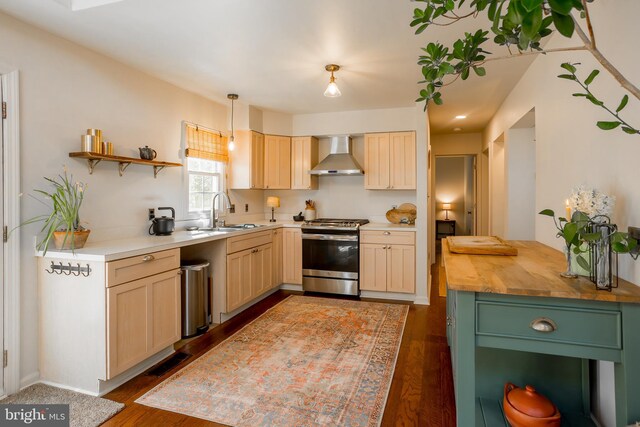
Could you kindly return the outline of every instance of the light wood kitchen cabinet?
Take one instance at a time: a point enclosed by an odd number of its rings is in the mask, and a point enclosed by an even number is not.
[[[265,135],[264,140],[264,189],[291,189],[291,138],[287,136]]]
[[[230,161],[229,165],[230,189],[260,189],[264,188],[265,169],[265,138],[263,134],[253,131],[246,131],[240,130],[234,132],[234,136],[236,145],[234,151],[229,152]]]
[[[107,288],[107,380],[115,376],[176,342],[180,339],[180,277],[178,268],[115,286]]]
[[[281,228],[273,230],[272,242],[273,248],[273,281],[272,286],[274,287],[278,286],[283,283],[283,230]]]
[[[291,140],[291,189],[318,189],[318,177],[311,175],[307,172],[317,165],[318,161],[318,139],[314,137],[309,136],[307,137],[293,137]]]
[[[402,231],[361,231],[361,238],[360,253],[361,273],[360,288],[364,290],[405,293],[415,293],[415,233]]]
[[[274,287],[272,231],[262,231],[234,237],[227,239],[227,254],[226,297],[226,312],[230,312],[250,301]]]
[[[415,132],[405,132],[381,133],[366,134],[364,151],[365,155],[365,189],[392,189],[397,190],[416,189],[416,147]]]
[[[286,228],[283,231],[283,282],[290,284],[302,284],[302,234],[300,229]]]

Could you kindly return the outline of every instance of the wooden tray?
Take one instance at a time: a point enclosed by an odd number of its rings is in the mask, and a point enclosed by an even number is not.
[[[449,236],[447,239],[450,252],[462,254],[483,255],[501,255],[514,256],[518,254],[517,249],[498,237],[494,236]]]
[[[413,224],[415,223],[416,215],[417,211],[416,206],[410,203],[404,203],[399,206],[386,212],[386,217],[389,222],[396,224],[400,224],[404,218],[405,223]]]

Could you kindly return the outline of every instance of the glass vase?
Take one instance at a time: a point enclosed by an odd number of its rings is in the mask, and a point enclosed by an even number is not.
[[[571,249],[571,246],[567,246],[565,249],[566,264],[567,268],[566,271],[560,274],[562,277],[569,278],[577,278],[578,276],[573,270],[572,260],[574,255]]]

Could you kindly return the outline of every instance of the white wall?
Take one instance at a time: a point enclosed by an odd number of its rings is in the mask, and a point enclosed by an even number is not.
[[[138,157],[137,147],[147,145],[157,150],[159,159],[180,163],[181,121],[187,120],[217,129],[226,129],[227,108],[123,65],[110,59],[4,15],[0,13],[0,72],[20,71],[21,170],[22,192],[26,195],[21,199],[22,220],[45,213],[47,209],[28,195],[36,188],[46,188],[44,176],[53,177],[61,173],[65,164],[76,180],[86,182],[88,186],[80,217],[92,231],[89,241],[145,234],[147,230],[147,208],[167,205],[176,207],[179,216],[185,216],[184,168],[166,168],[154,180],[152,168],[132,164],[120,178],[117,164],[103,162],[89,175],[86,162],[68,157],[68,152],[79,151],[81,134],[88,128],[101,128],[108,140],[114,142],[115,154]],[[36,289],[36,266],[33,254],[33,237],[39,229],[37,224],[20,229],[22,248],[22,290],[21,375],[23,379],[37,379],[38,361],[38,299]]]
[[[564,201],[576,185],[585,184],[617,197],[617,204],[611,220],[621,228],[640,225],[640,193],[637,189],[640,139],[617,130],[607,132],[599,130],[594,124],[599,120],[611,120],[607,114],[584,99],[570,96],[580,88],[573,82],[556,78],[561,72],[560,63],[568,61],[581,63],[579,73],[583,80],[593,68],[603,70],[590,88],[614,110],[625,93],[615,80],[586,52],[574,52],[544,55],[537,58],[504,102],[486,129],[484,135],[485,144],[494,140],[534,107],[536,112],[536,212],[548,207],[560,213],[564,212]],[[638,86],[640,71],[640,62],[637,52],[637,41],[640,37],[640,28],[636,20],[640,13],[640,2],[633,0],[600,0],[589,5],[599,50],[625,75]],[[536,240],[561,250],[562,242],[555,237],[557,231],[549,218],[536,215]],[[607,392],[601,392],[595,408],[604,426],[616,425],[611,411],[602,408],[610,408],[616,397],[609,386]],[[640,284],[640,263],[632,261],[629,256],[620,256],[619,273],[621,277],[636,284]],[[639,127],[640,102],[632,98],[622,115]],[[578,39],[570,41],[556,35],[548,44],[547,48],[581,44]],[[610,365],[600,363],[600,372],[611,374]],[[600,389],[605,386],[609,377],[600,375]]]
[[[293,135],[314,135],[314,136],[345,134],[361,134],[369,132],[407,131],[416,129],[415,108],[406,108],[348,111],[335,113],[301,114],[293,116]]]
[[[507,132],[506,141],[507,201],[505,238],[512,240],[535,240],[535,219],[536,214],[535,207],[535,128],[525,128],[523,129],[511,129]]]
[[[464,195],[464,229],[462,234],[467,235],[474,235],[474,220],[473,215],[469,215],[468,212],[473,212],[476,203],[475,196],[477,184],[475,175],[474,166],[476,159],[474,156],[464,156],[464,184],[465,188]]]
[[[464,235],[465,215],[465,157],[457,156],[459,157],[436,157],[435,174],[435,184],[436,188],[435,192],[436,214],[436,219],[445,219],[447,214],[442,208],[442,203],[452,203],[452,209],[448,212],[448,219],[456,221],[456,235]]]
[[[490,172],[490,227],[489,231],[491,235],[505,238],[506,224],[506,194],[508,190],[507,185],[505,169],[505,145],[504,138],[502,135],[499,139],[491,143],[490,148],[490,164],[489,168]]]

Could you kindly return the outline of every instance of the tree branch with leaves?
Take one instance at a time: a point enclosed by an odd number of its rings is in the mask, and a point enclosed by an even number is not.
[[[468,7],[462,11],[466,0],[414,0],[419,3],[425,3],[424,7],[415,9],[411,27],[416,27],[416,34],[420,34],[432,26],[450,26],[464,19],[477,18],[485,14],[491,25],[490,29],[495,43],[506,48],[510,54],[494,58],[482,45],[489,40],[489,31],[480,29],[472,33],[467,32],[449,48],[438,42],[428,43],[418,61],[424,78],[420,83],[424,85],[416,102],[425,102],[425,110],[430,100],[437,105],[443,104],[441,89],[459,79],[467,80],[472,72],[481,77],[486,75],[486,70],[483,66],[486,62],[554,52],[587,51],[612,75],[629,94],[640,100],[640,90],[619,71],[598,49],[589,11],[586,0],[471,0]],[[592,93],[589,86],[599,71],[595,70],[590,73],[591,81],[586,85],[576,75],[576,64],[563,64],[574,68],[569,79],[579,83],[586,92],[574,96],[583,96],[615,117],[616,121],[598,121],[598,128],[608,130],[619,128],[628,134],[640,134],[637,129],[618,115],[629,101],[627,94],[619,104],[623,107],[615,111],[609,108]],[[541,46],[541,41],[552,34],[554,29],[567,38],[577,33],[584,45],[544,50]],[[574,14],[584,19],[589,36],[582,30]]]

